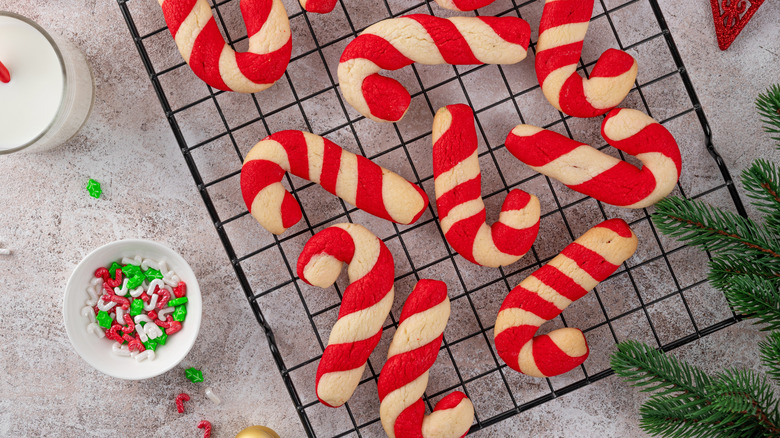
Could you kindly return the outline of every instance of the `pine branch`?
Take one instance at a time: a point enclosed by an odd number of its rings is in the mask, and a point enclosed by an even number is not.
[[[741,370],[731,369],[717,376],[712,385],[707,388],[712,397],[712,408],[722,413],[727,413],[729,418],[726,430],[739,433],[763,431],[770,436],[780,435],[780,428],[778,424],[778,402],[774,395],[773,390],[766,380],[751,370]]]
[[[726,281],[731,284],[724,289],[724,293],[730,304],[736,312],[745,314],[750,317],[757,319],[759,324],[766,324],[761,330],[773,330],[780,329],[780,293],[775,283],[764,278],[752,276],[738,276]]]
[[[662,396],[673,394],[684,394],[686,399],[693,400],[705,398],[707,394],[704,388],[711,383],[711,378],[699,369],[637,341],[630,340],[622,342],[617,345],[618,350],[612,354],[610,364],[615,373],[628,381],[634,386],[641,388],[641,392],[658,391],[655,395]]]
[[[765,124],[764,131],[778,135],[771,138],[779,142],[777,146],[780,149],[780,85],[772,85],[765,93],[760,94],[756,100],[756,106],[758,111],[762,118],[762,122]]]
[[[663,233],[711,251],[720,251],[727,254],[732,254],[753,258],[752,263],[776,265],[780,263],[780,242],[777,235],[770,235],[750,219],[708,205],[699,201],[692,201],[676,197],[669,197],[656,204],[656,211],[652,217],[653,223]]]
[[[769,369],[768,374],[777,384],[780,384],[780,332],[776,331],[770,333],[766,340],[759,343],[760,355],[763,364]]]
[[[758,159],[748,168],[743,171],[742,176],[743,185],[749,197],[753,199],[752,204],[756,206],[759,211],[766,214],[765,222],[767,226],[773,229],[775,233],[780,233],[780,170],[775,164],[763,159]]]
[[[711,284],[717,289],[724,290],[732,286],[732,280],[736,277],[744,276],[751,277],[756,277],[765,279],[777,288],[780,288],[780,265],[758,265],[753,263],[752,260],[740,255],[730,254],[719,254],[710,261],[710,270],[708,277]]]
[[[663,436],[673,438],[689,438],[710,437],[714,435],[720,423],[709,420],[709,412],[702,412],[700,408],[689,406],[673,397],[663,396],[654,396],[641,406],[640,411],[641,417],[640,426],[644,431],[653,436]]]

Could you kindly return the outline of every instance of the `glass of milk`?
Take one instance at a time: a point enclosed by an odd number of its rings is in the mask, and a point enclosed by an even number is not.
[[[94,82],[91,70],[84,56],[75,45],[55,34],[49,33],[28,18],[10,12],[0,11],[0,62],[7,68],[10,79],[7,83],[0,80],[0,155],[20,151],[42,151],[61,144],[73,137],[86,121],[94,101]]]

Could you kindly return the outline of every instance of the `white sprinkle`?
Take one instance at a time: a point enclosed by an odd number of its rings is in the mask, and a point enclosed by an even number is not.
[[[218,406],[221,402],[220,398],[214,393],[211,387],[207,387],[205,390],[205,394],[207,398],[208,398]]]

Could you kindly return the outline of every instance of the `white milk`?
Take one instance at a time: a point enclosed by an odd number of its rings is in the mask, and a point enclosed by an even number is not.
[[[11,79],[9,83],[0,83],[0,154],[31,146],[37,149],[54,146],[68,140],[83,124],[91,108],[93,99],[93,84],[91,72],[83,56],[74,45],[54,35],[49,35],[18,15],[2,12],[0,16],[0,60],[9,70]]]

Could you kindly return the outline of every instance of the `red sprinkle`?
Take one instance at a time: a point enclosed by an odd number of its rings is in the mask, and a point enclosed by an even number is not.
[[[104,277],[104,286],[107,285],[111,287],[112,288],[121,286],[123,278],[121,269],[117,268],[116,270],[115,268],[115,279],[111,279],[110,276],[107,278]]]
[[[101,278],[105,281],[108,279],[110,279],[110,275],[108,269],[104,267],[100,267],[95,271],[94,276],[97,278]]]
[[[135,325],[132,318],[129,314],[125,314],[124,313],[123,318],[126,324],[126,327],[122,330],[124,331],[130,333],[128,332],[133,332],[135,329]]]
[[[166,289],[163,288],[158,291],[160,298],[157,303],[157,307],[158,309],[162,309],[167,306],[168,301],[170,301],[171,297],[171,296],[170,292]]]
[[[130,304],[129,300],[127,298],[116,295],[112,292],[111,294],[107,294],[102,296],[102,298],[104,302],[109,301],[116,302],[116,303],[121,305],[123,309],[127,310],[129,308]]]
[[[136,337],[135,338],[127,334],[122,337],[128,341],[128,349],[131,351],[137,350],[139,353],[145,351],[146,348],[144,347],[142,342],[141,342],[140,338]]]
[[[147,316],[152,320],[157,320],[158,317],[157,312],[154,311],[154,310],[147,312]]]
[[[186,295],[186,284],[182,281],[180,281],[177,286],[173,289],[174,294],[176,298],[180,298]]]
[[[210,438],[211,434],[212,426],[210,422],[206,420],[203,420],[199,422],[197,427],[200,429],[204,429],[204,437],[202,438]]]
[[[189,395],[185,393],[181,393],[176,397],[175,401],[178,413],[184,413],[184,401],[189,401],[190,399]]]
[[[164,322],[159,320],[155,320],[155,322],[158,326],[166,328],[166,334],[169,335],[173,334],[181,330],[182,326],[180,322],[174,321],[171,315],[167,315],[167,321]]]
[[[6,67],[1,61],[0,64],[0,82],[5,83],[9,83],[11,78],[9,70]]]
[[[107,329],[105,333],[107,338],[115,341],[121,344],[123,342],[123,338],[116,332],[122,330],[122,326],[114,322],[114,324],[108,329]]]

